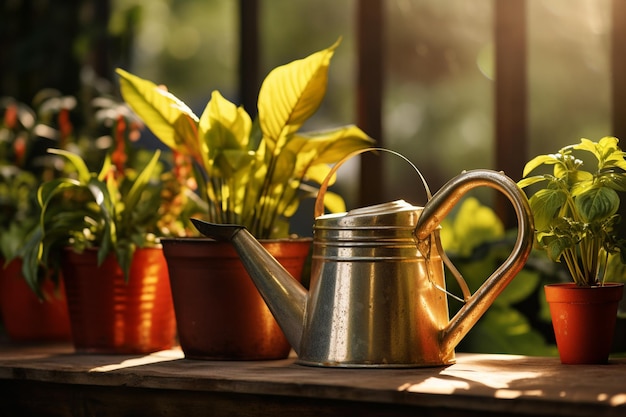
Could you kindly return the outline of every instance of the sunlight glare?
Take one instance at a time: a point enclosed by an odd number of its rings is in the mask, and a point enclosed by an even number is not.
[[[89,372],[108,372],[117,370],[127,368],[162,362],[172,361],[185,358],[182,350],[166,350],[153,353],[142,357],[127,359],[119,363],[100,366],[90,369]]]

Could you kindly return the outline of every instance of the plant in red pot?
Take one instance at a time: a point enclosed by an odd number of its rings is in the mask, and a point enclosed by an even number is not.
[[[318,186],[330,171],[330,166],[355,150],[370,147],[374,141],[354,125],[321,132],[302,134],[299,129],[317,110],[325,96],[330,62],[338,43],[307,57],[276,68],[268,74],[261,87],[258,99],[258,118],[253,121],[247,112],[214,91],[201,116],[197,117],[186,105],[163,87],[119,69],[122,97],[157,137],[187,163],[191,176],[183,185],[201,200],[200,211],[189,214],[216,223],[235,223],[244,225],[255,237],[265,240],[266,247],[288,268],[294,277],[301,277],[311,240],[291,239],[288,222],[303,198],[316,196]],[[191,239],[167,239],[163,242],[170,273],[181,346],[187,357],[210,359],[273,359],[287,357],[290,347],[245,270],[231,244],[197,237]],[[343,200],[337,194],[328,194],[325,200],[329,211],[345,211]]]
[[[66,302],[61,280],[58,286],[50,279],[43,279],[39,298],[28,286],[21,273],[22,261],[18,254],[21,243],[37,221],[39,210],[36,200],[36,191],[43,178],[54,174],[54,170],[46,166],[39,151],[40,145],[48,139],[40,136],[43,119],[33,108],[10,97],[2,97],[0,101],[0,311],[5,332],[10,340],[16,342],[28,342],[69,341],[71,336]]]
[[[167,267],[158,238],[167,234],[162,222],[164,202],[163,192],[166,183],[161,180],[160,151],[152,152],[131,148],[125,119],[119,119],[117,125],[116,144],[106,157],[100,170],[92,173],[80,155],[64,150],[50,149],[49,153],[59,159],[57,163],[65,165],[66,175],[43,183],[38,190],[38,201],[41,207],[40,221],[28,238],[22,250],[24,276],[35,291],[40,292],[41,267],[62,272],[66,290],[74,347],[81,352],[114,353],[145,353],[171,348],[175,342],[175,318],[171,296]]]
[[[561,362],[565,364],[590,363],[607,363],[610,354],[619,302],[623,293],[623,283],[610,281],[619,281],[619,277],[607,276],[609,260],[626,262],[626,247],[624,239],[620,238],[616,226],[619,221],[620,192],[626,191],[626,155],[618,145],[618,138],[605,137],[596,142],[583,138],[580,143],[566,146],[554,154],[536,156],[526,164],[519,187],[532,189],[542,183],[542,188],[535,189],[529,201],[534,218],[536,233],[536,246],[546,252],[550,259],[566,265],[574,282],[545,285],[546,298],[549,304]],[[529,175],[541,167],[549,167],[549,172],[537,175]]]

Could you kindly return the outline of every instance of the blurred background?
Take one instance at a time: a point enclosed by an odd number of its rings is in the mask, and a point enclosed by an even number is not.
[[[313,129],[357,122],[384,146],[403,153],[421,169],[433,190],[465,168],[497,168],[495,145],[495,4],[494,0],[392,0],[380,1],[231,0],[2,0],[0,12],[0,95],[9,95],[29,104],[40,89],[54,87],[69,95],[77,94],[83,83],[100,83],[99,88],[118,94],[114,69],[118,66],[167,87],[200,114],[212,90],[219,89],[228,99],[241,103],[239,81],[241,38],[247,23],[241,19],[242,7],[252,7],[256,68],[248,88],[256,93],[263,77],[273,68],[331,45],[341,36],[342,42],[331,63],[329,88],[323,106],[306,127]],[[526,75],[525,138],[527,142],[525,161],[538,153],[552,152],[585,136],[594,139],[611,134],[611,69],[610,60],[611,0],[528,0],[522,1],[524,13]],[[368,121],[357,114],[358,43],[357,30],[359,8],[367,9],[369,3],[377,8],[379,27],[364,27],[362,31],[380,33],[379,60],[382,68],[381,129],[368,129]],[[388,159],[377,174],[381,179],[380,199],[412,198],[421,186],[409,167]],[[350,205],[356,205],[365,198],[359,194],[357,163],[349,164],[339,178]],[[517,172],[506,172],[516,180],[522,174]]]

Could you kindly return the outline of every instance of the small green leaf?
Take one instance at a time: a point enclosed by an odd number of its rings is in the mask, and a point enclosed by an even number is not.
[[[564,191],[557,189],[540,189],[528,200],[533,214],[535,226],[536,230],[542,230],[547,229],[552,221],[557,215],[567,200],[567,195]]]
[[[575,243],[570,236],[566,236],[553,236],[549,237],[542,238],[542,244],[543,244],[548,256],[551,260],[555,262],[559,262],[562,255],[564,251],[568,249],[573,247]]]
[[[601,187],[603,188],[593,188],[578,196],[575,200],[576,207],[580,213],[583,220],[590,223],[603,220],[615,214],[619,208],[620,198],[616,191],[611,188]]]
[[[47,149],[49,153],[63,156],[72,164],[76,171],[78,175],[78,180],[81,182],[86,182],[90,180],[91,174],[83,159],[78,155],[68,151],[61,149],[50,148],[52,149]]]
[[[161,153],[158,149],[152,157],[146,166],[141,172],[139,176],[134,181],[131,188],[125,198],[125,209],[131,212],[135,210],[135,208],[141,197],[142,193],[152,178],[157,167]]]
[[[522,189],[535,184],[540,183],[538,182],[548,181],[554,177],[547,175],[541,175],[539,176],[535,176],[521,179],[517,184]]]
[[[528,162],[525,166],[523,172],[523,177],[527,177],[530,172],[531,172],[540,166],[544,164],[556,164],[560,161],[553,155],[539,155]]]

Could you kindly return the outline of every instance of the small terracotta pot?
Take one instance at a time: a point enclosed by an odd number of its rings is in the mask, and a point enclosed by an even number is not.
[[[608,283],[600,287],[581,287],[571,283],[565,284],[551,284],[544,287],[547,301],[549,305],[560,359],[562,364],[607,364],[611,348],[615,327],[618,304],[622,297],[624,283]]]
[[[291,348],[284,335],[245,269],[232,245],[228,242],[217,242],[211,239],[199,238],[161,239],[168,265],[177,320],[179,341],[186,358],[216,360],[265,360],[287,358]],[[300,279],[311,244],[311,239],[292,240],[263,242],[264,246],[296,279]]]
[[[71,340],[71,332],[67,304],[65,296],[63,279],[60,279],[58,286],[54,284],[51,279],[46,279],[43,283],[41,289],[45,299],[40,300],[26,282],[21,272],[22,260],[18,258],[13,260],[0,270],[0,309],[5,330],[10,340],[21,342],[58,342]]]
[[[80,254],[68,248],[63,252],[62,265],[75,350],[81,352],[98,353],[143,354],[171,348],[175,344],[176,326],[166,261],[161,248],[145,248],[136,250],[131,265],[128,283],[114,255],[109,255],[100,266],[97,266],[97,250],[86,250]]]

